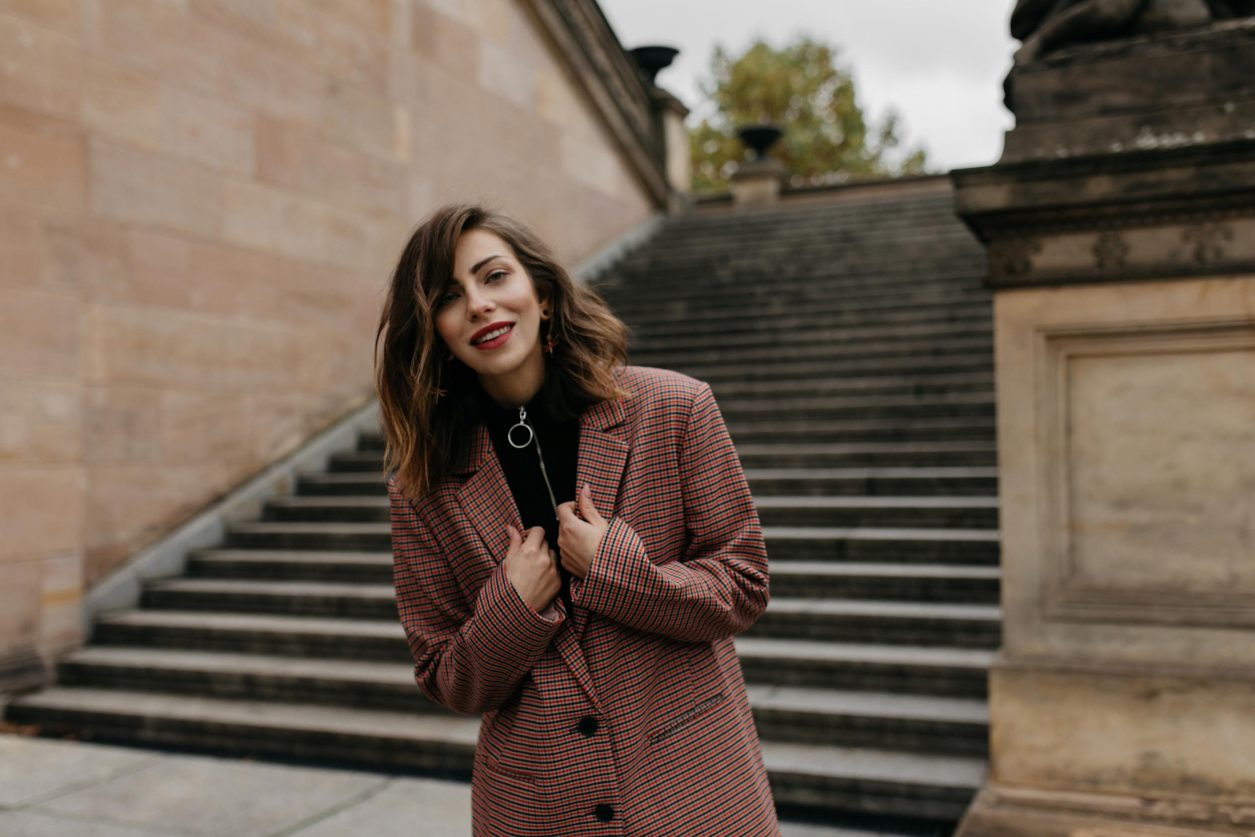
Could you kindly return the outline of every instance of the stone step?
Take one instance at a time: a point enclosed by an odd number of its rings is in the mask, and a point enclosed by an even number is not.
[[[88,688],[130,689],[167,694],[188,694],[236,700],[293,702],[403,712],[453,713],[427,700],[415,686],[411,664],[169,650],[138,647],[93,647],[76,650],[59,664],[58,685]],[[841,746],[862,746],[877,741],[885,748],[960,755],[982,755],[986,747],[987,710],[979,700],[851,692],[791,686],[752,685],[748,692],[762,739],[821,742]]]
[[[390,525],[385,523],[319,522],[263,522],[233,522],[227,526],[224,546],[228,548],[303,549],[323,551],[391,551]]]
[[[616,311],[639,342],[644,343],[659,336],[688,336],[748,333],[790,333],[805,329],[822,330],[852,326],[867,327],[919,322],[942,323],[971,322],[988,323],[992,317],[992,307],[988,299],[976,297],[955,299],[947,297],[903,300],[900,295],[896,297],[878,297],[862,301],[859,305],[832,303],[803,304],[763,303],[754,310],[736,308],[725,311],[705,308],[698,299],[691,307],[675,304],[664,310],[643,310],[638,316]]]
[[[139,689],[166,694],[190,694],[222,699],[303,703],[402,712],[453,714],[427,699],[414,684],[413,665],[405,662],[384,662],[130,646],[89,646],[68,654],[58,665],[58,685],[103,689]]]
[[[804,247],[826,254],[832,262],[839,262],[840,256],[848,252],[861,254],[870,251],[878,255],[882,263],[891,264],[910,255],[898,249],[886,252],[883,246],[907,240],[926,246],[948,245],[947,250],[959,250],[978,258],[983,254],[971,233],[955,218],[951,206],[949,216],[935,211],[908,212],[898,218],[872,214],[861,217],[836,216],[816,217],[809,222],[784,221],[770,217],[758,218],[756,223],[699,230],[691,228],[662,229],[646,245],[630,253],[618,264],[624,267],[642,268],[657,267],[665,258],[674,262],[687,258],[692,265],[768,252],[776,264],[782,256]]]
[[[840,193],[823,202],[778,203],[763,207],[726,209],[704,207],[692,214],[681,216],[669,222],[657,235],[665,241],[687,240],[698,234],[711,234],[725,242],[756,233],[776,235],[794,232],[807,236],[833,233],[833,229],[846,230],[882,226],[910,228],[916,223],[958,224],[954,216],[953,193],[947,189],[909,194],[893,193]]]
[[[692,303],[703,292],[709,293],[709,301],[728,307],[752,307],[761,303],[790,302],[808,303],[895,293],[903,298],[918,298],[941,292],[989,296],[989,291],[982,286],[982,267],[965,259],[949,265],[930,264],[930,255],[921,253],[911,258],[883,264],[866,258],[841,262],[835,275],[832,268],[778,261],[764,269],[760,260],[733,256],[725,261],[691,267],[674,265],[608,272],[594,287],[614,309],[636,314],[646,311],[641,299],[656,300],[661,309],[669,309],[677,303]]]
[[[781,495],[842,496],[928,496],[932,495],[955,496],[997,496],[997,469],[972,467],[817,468],[745,468],[745,475],[756,497]]]
[[[1000,608],[988,604],[943,604],[878,600],[773,597],[763,615],[747,632],[755,636],[825,640],[844,642],[865,640],[885,643],[978,648],[996,648],[1000,635]],[[397,619],[393,585],[185,578],[147,581],[142,592],[141,609],[183,613],[222,613],[240,616],[257,614],[392,624]]]
[[[301,475],[297,480],[296,495],[309,497],[370,496],[386,492],[386,481],[378,471],[369,471],[361,473],[345,472]],[[358,452],[380,455],[383,449],[382,434],[365,434],[358,439]],[[378,461],[382,462],[381,455]]]
[[[85,734],[98,741],[206,749],[242,757],[274,757],[327,760],[371,765],[375,769],[410,769],[468,779],[480,719],[429,713],[357,709],[304,703],[237,700],[194,695],[58,686],[16,700],[8,705],[7,718],[19,723],[38,723],[44,733],[70,732]]]
[[[144,581],[141,597],[141,607],[162,610],[281,614],[331,619],[374,620],[397,620],[394,586],[389,584],[345,583],[298,580],[266,581],[252,579],[176,578]]]
[[[114,646],[118,645],[300,657],[328,658],[401,663],[411,659],[399,621],[338,619],[251,613],[225,613],[202,611],[159,611],[142,609],[102,615],[97,621],[92,638],[94,644]]]
[[[726,421],[739,423],[760,420],[778,420],[792,417],[814,421],[841,419],[855,419],[894,422],[916,418],[969,416],[992,417],[996,414],[993,392],[961,392],[957,393],[927,395],[815,396],[808,398],[758,397],[754,398],[716,397],[722,414]]]
[[[790,379],[832,376],[869,377],[878,374],[898,376],[919,371],[942,373],[961,373],[990,372],[994,365],[992,352],[979,352],[972,354],[935,356],[929,355],[911,355],[832,360],[800,361],[765,361],[749,366],[716,363],[698,364],[687,362],[681,357],[664,367],[682,372],[712,385],[728,380]]]
[[[778,806],[790,808],[842,810],[958,821],[985,779],[988,767],[984,759],[899,753],[876,749],[840,748],[813,744],[769,742],[763,744],[764,761],[772,778],[773,795]]]
[[[771,560],[769,569],[771,595],[779,598],[804,597],[985,604],[999,604],[1000,574],[996,567],[981,566],[892,564]]]
[[[660,231],[647,245],[625,256],[614,268],[622,270],[655,270],[669,266],[677,268],[710,266],[740,258],[752,258],[763,253],[772,264],[778,264],[783,256],[805,250],[831,256],[834,250],[876,255],[882,264],[893,264],[910,254],[897,250],[885,252],[884,245],[901,243],[905,239],[931,250],[939,249],[978,258],[983,255],[973,236],[953,217],[920,213],[901,218],[845,219],[834,230],[832,218],[818,219],[812,224],[784,225],[765,220],[754,226],[741,228],[733,237],[724,229],[698,233],[692,230]],[[819,269],[825,266],[812,264],[810,269]]]
[[[993,392],[993,370],[980,372],[931,374],[924,372],[913,372],[899,376],[884,375],[865,378],[852,378],[848,377],[806,381],[793,379],[748,381],[727,380],[711,387],[719,401],[730,398],[821,396],[886,395],[932,395],[962,392]]]
[[[93,648],[130,647],[238,654],[378,662],[401,665],[412,664],[400,622],[337,619],[259,614],[138,610],[103,616],[93,636]],[[747,679],[752,682],[848,690],[855,689],[985,699],[986,673],[993,657],[993,650],[924,645],[893,645],[878,641],[864,644],[741,635],[735,641]]]
[[[962,283],[979,289],[984,269],[981,251],[951,237],[926,237],[909,242],[911,250],[903,253],[901,235],[881,237],[879,246],[866,239],[842,245],[830,240],[820,244],[782,241],[742,246],[724,246],[717,249],[664,252],[648,246],[601,274],[593,286],[606,297],[625,296],[635,287],[645,292],[685,293],[686,287],[674,287],[676,281],[700,276],[702,286],[718,292],[749,292],[756,288],[778,288],[782,294],[816,294],[830,288],[854,288],[882,283],[905,284],[913,278],[909,291]],[[894,247],[899,251],[887,258],[883,247]]]
[[[971,604],[944,604],[863,600],[772,598],[762,616],[745,633],[752,636],[843,642],[857,642],[992,649],[998,646],[1001,635],[1001,612],[998,606]]]
[[[817,496],[757,496],[754,501],[763,526],[781,527],[788,526],[912,526],[930,528],[996,529],[998,522],[998,497],[957,497],[935,496],[909,497]]]
[[[941,214],[915,213],[893,218],[870,216],[862,218],[817,218],[811,223],[783,223],[776,219],[763,218],[756,225],[699,231],[688,229],[660,231],[647,245],[629,254],[614,267],[642,272],[668,265],[677,267],[711,265],[766,253],[771,264],[780,264],[782,257],[803,249],[828,256],[829,265],[810,264],[810,268],[840,267],[841,258],[848,253],[877,255],[881,264],[894,264],[911,256],[899,248],[886,251],[886,245],[918,242],[921,247],[979,259],[983,254],[971,233],[954,218],[952,207],[950,217]]]
[[[869,817],[862,815],[842,817],[838,820],[843,825],[818,824],[811,821],[797,821],[785,818],[789,812],[780,813],[780,837],[945,837],[953,832],[953,823],[924,823],[896,821],[888,822],[882,817]]]
[[[845,443],[841,442],[743,443],[737,445],[737,452],[744,468],[785,468],[857,466],[874,467],[992,467],[996,465],[996,446],[992,440],[954,440],[863,442]],[[334,453],[329,461],[330,475],[336,478],[351,475],[355,479],[384,479],[382,471],[382,446],[369,450]]]
[[[905,527],[826,527],[770,526],[763,529],[769,550],[773,556],[787,560],[817,560],[892,561],[984,564],[997,562],[998,532],[991,529],[956,529]],[[328,551],[391,551],[390,523],[298,522],[245,522],[228,525],[225,548],[244,548]]]
[[[949,496],[892,497],[788,495],[756,496],[756,505],[762,524],[775,526],[842,525],[882,526],[910,525],[925,527],[996,528],[998,505],[997,497]],[[267,521],[300,522],[390,522],[390,506],[388,496],[350,496],[278,497],[266,500],[262,518]]]
[[[757,728],[763,740],[832,745],[840,747],[873,747],[878,749],[941,755],[963,755],[984,758],[988,751],[988,710],[984,701],[961,698],[942,698],[884,692],[842,691],[791,686],[753,684],[747,688]]]
[[[905,340],[965,338],[983,337],[990,340],[993,334],[992,321],[900,323],[875,326],[854,326],[837,329],[778,331],[751,333],[738,332],[735,336],[735,345],[742,349],[780,348],[809,345],[820,341],[834,345],[855,343]],[[681,334],[641,341],[634,337],[633,347],[650,351],[663,351],[678,355],[696,351],[715,350],[728,347],[730,341],[727,334],[691,336]]]
[[[887,468],[746,468],[745,474],[755,496],[786,494],[827,496],[838,495],[891,496],[896,495],[997,495],[997,468],[955,467],[915,468],[907,467]],[[354,497],[386,494],[386,482],[375,473],[341,473],[303,476],[296,489],[299,497]],[[381,437],[359,440],[359,450],[380,450]]]
[[[186,568],[190,578],[201,578],[322,581],[327,582],[384,584],[393,582],[393,557],[390,551],[374,552],[320,552],[293,550],[246,550],[204,549],[189,553]]]
[[[800,207],[775,206],[771,212],[751,213],[738,209],[735,215],[722,216],[706,210],[671,221],[651,238],[647,245],[635,251],[623,260],[646,260],[652,253],[716,252],[730,248],[743,248],[750,250],[776,242],[789,245],[840,240],[845,248],[870,236],[912,237],[919,232],[927,236],[943,236],[966,242],[979,253],[973,237],[955,217],[952,200],[950,206],[902,204],[896,207],[900,215],[861,201],[840,208],[833,204],[803,214]]]
[[[831,289],[821,286],[812,293],[787,292],[759,287],[754,293],[721,293],[691,281],[691,274],[681,273],[670,277],[658,277],[664,286],[680,286],[669,293],[658,293],[647,287],[629,287],[629,291],[606,300],[617,316],[628,324],[665,322],[678,317],[706,321],[716,318],[739,317],[747,310],[761,309],[768,316],[793,314],[799,312],[829,313],[835,311],[882,310],[891,302],[900,309],[943,302],[954,305],[971,304],[988,304],[991,298],[989,291],[980,287],[978,280],[960,285],[920,284],[917,276],[903,275],[900,282]]]
[[[1000,547],[998,531],[989,529],[929,529],[910,527],[897,528],[779,527],[763,527],[764,537],[771,560],[917,564],[928,563],[948,565],[990,566],[998,564]]]
[[[655,340],[674,338],[699,339],[726,339],[726,334],[776,336],[807,330],[838,330],[848,328],[890,329],[897,326],[925,324],[986,327],[992,321],[992,307],[986,301],[958,304],[939,302],[892,306],[862,311],[849,311],[839,308],[815,311],[813,306],[798,306],[766,316],[728,314],[717,318],[703,318],[685,313],[664,319],[640,317],[626,320],[630,330],[632,344],[646,345]]]
[[[368,764],[373,768],[406,769],[468,780],[478,729],[479,719],[425,713],[354,709],[303,703],[236,700],[191,695],[57,686],[12,701],[6,715],[14,723],[38,724],[44,734],[72,734],[103,742],[120,742],[214,750],[244,757],[273,757]],[[879,813],[957,819],[984,777],[983,760],[808,744],[763,741],[763,754],[776,802],[832,812]]]
[[[802,597],[809,593],[823,597],[965,602],[970,603],[998,603],[999,575],[996,567],[982,566],[856,563],[772,560],[770,569],[772,595]],[[389,553],[317,553],[294,551],[203,550],[188,556],[188,579],[330,582],[382,585],[392,584],[393,560]]]
[[[929,441],[994,440],[996,424],[994,416],[942,416],[938,417],[910,417],[892,421],[869,419],[777,420],[773,419],[725,421],[726,425],[735,444],[807,442],[896,441]]]
[[[939,441],[921,442],[909,441],[863,442],[742,443],[735,446],[744,468],[779,468],[859,466],[880,467],[929,466],[996,467],[996,446],[992,440],[967,440]],[[343,465],[350,465],[351,461],[345,460]]]
[[[797,259],[815,271],[840,269],[848,254],[860,259],[871,256],[887,267],[909,260],[915,255],[893,245],[916,244],[925,252],[943,251],[957,261],[963,258],[978,260],[984,255],[971,233],[954,218],[922,214],[892,219],[845,219],[835,226],[832,219],[818,220],[812,225],[786,225],[765,219],[759,225],[743,228],[735,233],[724,231],[666,233],[651,239],[648,245],[631,252],[613,270],[632,271],[647,277],[653,271],[670,267],[676,269],[719,266],[740,261],[763,262],[765,271],[788,260],[788,256],[802,252],[823,257],[826,263]]]
[[[839,690],[857,690],[985,700],[987,695],[987,673],[996,652],[986,649],[856,643],[755,637],[742,634],[735,637],[735,644],[745,677],[751,683]]]
[[[681,360],[688,365],[773,362],[810,362],[864,358],[908,356],[924,354],[942,356],[984,352],[993,355],[992,335],[933,337],[895,337],[858,341],[838,341],[833,339],[840,331],[816,331],[806,332],[814,335],[814,339],[799,345],[743,347],[735,334],[726,334],[721,344],[701,349],[678,350],[667,347],[657,348],[653,342],[637,341],[630,348],[630,355],[636,365],[657,366]]]

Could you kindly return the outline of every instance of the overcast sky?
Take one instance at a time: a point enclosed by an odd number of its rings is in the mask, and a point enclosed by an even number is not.
[[[1014,0],[682,0],[598,0],[625,48],[651,44],[673,45],[681,51],[675,62],[659,74],[658,82],[693,109],[687,121],[692,124],[705,113],[697,81],[709,78],[710,59],[717,43],[736,55],[759,35],[780,47],[799,32],[839,45],[838,62],[852,70],[860,103],[866,115],[877,121],[888,106],[900,111],[905,145],[922,145],[929,153],[929,168],[939,170],[992,164],[1001,153],[1003,133],[1013,125],[1013,117],[1003,108],[1001,85],[1017,43],[1009,36],[1008,23]]]

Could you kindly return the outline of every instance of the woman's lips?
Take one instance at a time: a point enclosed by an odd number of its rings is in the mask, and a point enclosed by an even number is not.
[[[497,337],[487,341],[471,345],[475,348],[481,350],[490,350],[498,347],[505,343],[512,335],[514,326],[512,324],[505,333]]]

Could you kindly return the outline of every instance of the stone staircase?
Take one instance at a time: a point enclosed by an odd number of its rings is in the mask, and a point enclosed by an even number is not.
[[[760,511],[771,559],[772,600],[763,618],[737,641],[777,801],[784,816],[827,822],[831,834],[948,834],[983,780],[987,747],[986,672],[1000,633],[991,302],[980,286],[983,253],[952,213],[950,192],[933,184],[924,188],[740,213],[702,212],[670,222],[651,242],[616,265],[598,285],[633,330],[632,363],[678,369],[711,383],[740,454]],[[356,451],[336,455],[328,472],[302,478],[295,496],[271,500],[260,521],[232,525],[222,547],[191,554],[185,576],[148,582],[139,608],[100,617],[91,643],[59,664],[59,685],[13,700],[8,719],[106,740],[468,777],[478,722],[432,706],[418,693],[392,597],[388,502],[380,476],[381,438],[366,435]]]

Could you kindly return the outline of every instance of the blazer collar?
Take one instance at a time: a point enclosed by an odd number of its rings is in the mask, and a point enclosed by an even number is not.
[[[581,441],[585,439],[590,431],[595,435],[608,435],[616,438],[624,432],[627,415],[621,398],[597,403],[586,408],[579,419]],[[487,425],[481,420],[473,430],[466,460],[462,465],[454,469],[454,473],[465,475],[480,472],[487,462],[496,462],[495,452],[493,448]],[[577,490],[580,483],[577,468]],[[611,433],[617,427],[619,432]]]

